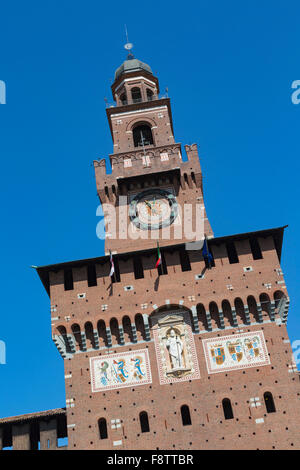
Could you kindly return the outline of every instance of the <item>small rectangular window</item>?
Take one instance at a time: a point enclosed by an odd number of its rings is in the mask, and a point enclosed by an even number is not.
[[[234,242],[230,242],[226,243],[226,248],[229,261],[230,264],[239,263],[239,260]]]
[[[258,241],[257,238],[254,238],[250,239],[250,244],[252,255],[254,260],[261,259],[263,258],[260,246]]]
[[[183,248],[181,248],[179,252],[181,267],[182,271],[190,271],[191,269],[191,267],[188,252]]]
[[[144,278],[144,273],[142,261],[140,257],[141,256],[134,256],[133,260],[134,270],[135,279],[139,279]]]
[[[74,289],[73,280],[73,276],[72,269],[70,268],[64,270],[64,289],[67,290],[72,290]]]
[[[96,273],[96,269],[94,264],[90,265],[89,264],[87,268],[88,282],[88,287],[97,286],[97,280]]]

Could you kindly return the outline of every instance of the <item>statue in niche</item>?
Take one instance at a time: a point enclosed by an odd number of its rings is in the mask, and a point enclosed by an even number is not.
[[[183,359],[183,343],[181,339],[180,340],[180,335],[177,335],[175,330],[172,327],[169,332],[167,334],[166,347],[169,353],[172,367],[172,369],[177,369],[184,368]]]

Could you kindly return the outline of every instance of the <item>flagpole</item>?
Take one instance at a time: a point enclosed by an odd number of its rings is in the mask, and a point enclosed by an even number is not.
[[[210,255],[208,244],[208,241],[206,233],[205,234],[205,238],[206,246],[208,254],[208,264],[210,270],[211,268],[211,259],[209,255]]]
[[[115,276],[115,271],[114,264],[112,256],[111,250],[109,250],[110,255],[111,269],[110,273],[113,269],[112,275],[110,276],[111,278],[112,283],[114,281],[116,281]]]
[[[208,244],[207,240],[207,236],[205,232],[205,240],[207,252],[209,254]],[[210,258],[208,254],[208,269],[211,269]]]
[[[163,267],[162,258],[159,246],[159,242],[157,240],[157,245],[158,259],[156,264],[157,270],[160,265],[161,267],[161,274],[163,274]],[[160,259],[160,263],[158,265],[158,263]],[[159,275],[159,272],[158,273]]]

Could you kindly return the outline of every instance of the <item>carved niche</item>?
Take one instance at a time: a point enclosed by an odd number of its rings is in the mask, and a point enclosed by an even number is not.
[[[178,313],[162,314],[154,320],[153,330],[156,347],[156,352],[159,369],[160,383],[167,383],[179,380],[187,380],[200,377],[194,342],[189,318],[187,312]]]

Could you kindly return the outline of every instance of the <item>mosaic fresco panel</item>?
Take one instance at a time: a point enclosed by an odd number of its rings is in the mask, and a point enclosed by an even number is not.
[[[146,349],[138,350],[118,353],[105,356],[99,356],[90,358],[91,387],[92,392],[96,392],[121,388],[140,385],[151,384],[152,380],[149,357],[147,348]]]
[[[202,340],[207,368],[209,374],[214,373],[223,372],[260,366],[269,365],[270,361],[263,333],[262,330],[250,333],[244,333],[221,337],[216,337]]]

